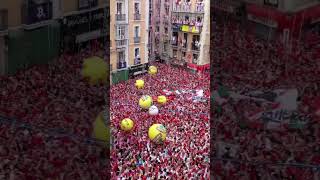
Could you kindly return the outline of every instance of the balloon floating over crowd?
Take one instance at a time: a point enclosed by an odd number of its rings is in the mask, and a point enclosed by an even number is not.
[[[149,128],[148,132],[148,136],[152,142],[159,144],[165,141],[167,134],[166,128],[161,124],[154,124]],[[138,102],[139,106],[142,110],[148,110],[149,115],[154,116],[159,114],[159,110],[157,106],[153,105],[153,100],[151,96],[147,95],[143,95],[139,100]],[[129,132],[133,129],[134,125],[134,121],[128,118],[126,118],[120,121],[120,129],[125,132]],[[144,80],[140,79],[136,80],[134,85],[138,90],[144,88],[145,84]],[[165,96],[161,95],[159,96],[158,96],[156,100],[157,100],[158,104],[163,105],[167,102],[167,98]],[[153,66],[150,66],[148,72],[149,74],[154,75],[158,72],[157,67]],[[144,113],[143,111],[140,113]]]
[[[133,129],[134,123],[131,119],[127,118],[126,118],[122,120],[120,124],[121,130],[125,131],[129,131]]]

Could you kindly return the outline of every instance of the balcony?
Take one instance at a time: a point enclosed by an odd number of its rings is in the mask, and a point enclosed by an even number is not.
[[[191,12],[191,5],[186,3],[184,4],[178,5],[174,5],[172,11],[175,12]]]
[[[134,43],[140,43],[140,41],[141,37],[134,37]]]
[[[193,42],[192,44],[192,48],[190,49],[195,52],[199,52],[200,50],[200,46],[196,46]]]
[[[202,2],[198,3],[197,3],[196,7],[195,12],[200,13],[204,13],[204,3]]]
[[[117,48],[125,46],[127,46],[127,39],[117,39],[116,42],[116,46]]]
[[[169,35],[170,34],[164,33],[163,35],[163,39],[166,43],[167,42],[170,40]]]
[[[141,14],[135,13],[134,16],[134,20],[141,20]]]
[[[117,64],[117,69],[122,69],[127,67],[127,62],[126,64],[125,60],[119,60]]]
[[[172,47],[173,47],[177,48],[178,46],[178,42],[176,41],[171,41],[171,43]]]
[[[126,14],[116,14],[115,17],[116,17],[116,21],[125,21],[126,19]]]

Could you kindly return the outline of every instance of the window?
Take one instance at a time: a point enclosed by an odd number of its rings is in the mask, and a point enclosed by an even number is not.
[[[122,3],[121,2],[117,2],[117,14],[122,14]]]
[[[134,64],[140,64],[141,63],[140,60],[140,49],[139,48],[135,48],[135,55]]]
[[[135,2],[134,5],[135,14],[140,14],[140,4],[137,2]]]
[[[98,0],[78,0],[78,3],[79,9],[85,9],[95,7],[98,5]]]
[[[168,32],[168,28],[166,26],[165,28],[165,34],[169,33]]]
[[[173,50],[173,58],[177,58],[177,50]]]
[[[126,35],[125,31],[126,32],[125,26],[118,26],[117,29],[117,39],[125,39],[126,38],[125,33]]]
[[[164,43],[163,48],[164,52],[167,52],[167,45],[168,44]]]
[[[198,54],[193,54],[193,58],[192,62],[193,64],[197,64],[198,62]]]
[[[135,48],[135,57],[139,57],[140,51],[140,49],[139,48]]]
[[[278,7],[278,0],[264,0],[264,4],[266,5],[275,6],[273,7]]]
[[[125,55],[124,51],[120,51],[119,53],[118,51],[118,62],[125,62]]]
[[[1,10],[0,8],[0,30],[1,30],[7,29],[7,25],[8,21],[7,23],[8,19],[8,11],[6,10]]]
[[[192,50],[199,50],[200,44],[200,36],[198,35],[194,35],[192,39],[193,39],[192,42]]]
[[[134,33],[135,37],[139,37],[139,26],[135,26],[134,31]]]

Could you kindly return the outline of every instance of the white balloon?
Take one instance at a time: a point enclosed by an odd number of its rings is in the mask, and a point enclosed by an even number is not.
[[[152,105],[149,109],[149,114],[152,115],[157,115],[159,112],[159,110],[156,106]]]

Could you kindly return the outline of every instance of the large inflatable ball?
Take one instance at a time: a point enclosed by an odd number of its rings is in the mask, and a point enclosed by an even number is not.
[[[159,110],[156,106],[152,105],[149,109],[149,114],[152,115],[157,115],[159,112]]]
[[[142,96],[139,100],[139,106],[143,109],[149,109],[152,104],[152,98],[150,96],[146,95]]]
[[[137,89],[140,89],[144,88],[144,81],[139,79],[138,81],[137,79],[135,85]]]
[[[91,85],[94,85],[100,83],[106,83],[108,77],[107,76],[108,67],[106,62],[102,59],[98,57],[89,57],[91,58],[84,59],[82,73],[82,77],[88,80]]]
[[[149,128],[148,133],[148,135],[151,141],[157,143],[161,143],[165,141],[166,137],[166,128],[161,124],[154,124]]]
[[[150,66],[148,70],[148,73],[152,75],[156,74],[157,72],[157,67],[153,66]]]
[[[157,101],[159,104],[165,104],[167,102],[167,98],[166,97],[161,95],[162,96],[158,96]]]
[[[121,130],[125,131],[129,131],[132,130],[133,126],[134,126],[134,122],[130,119],[128,118],[126,118],[122,120],[120,124]]]
[[[107,143],[109,142],[110,134],[108,126],[107,128],[106,120],[103,118],[102,113],[100,113],[93,124],[93,134],[94,138],[99,139],[97,140],[105,141]]]

